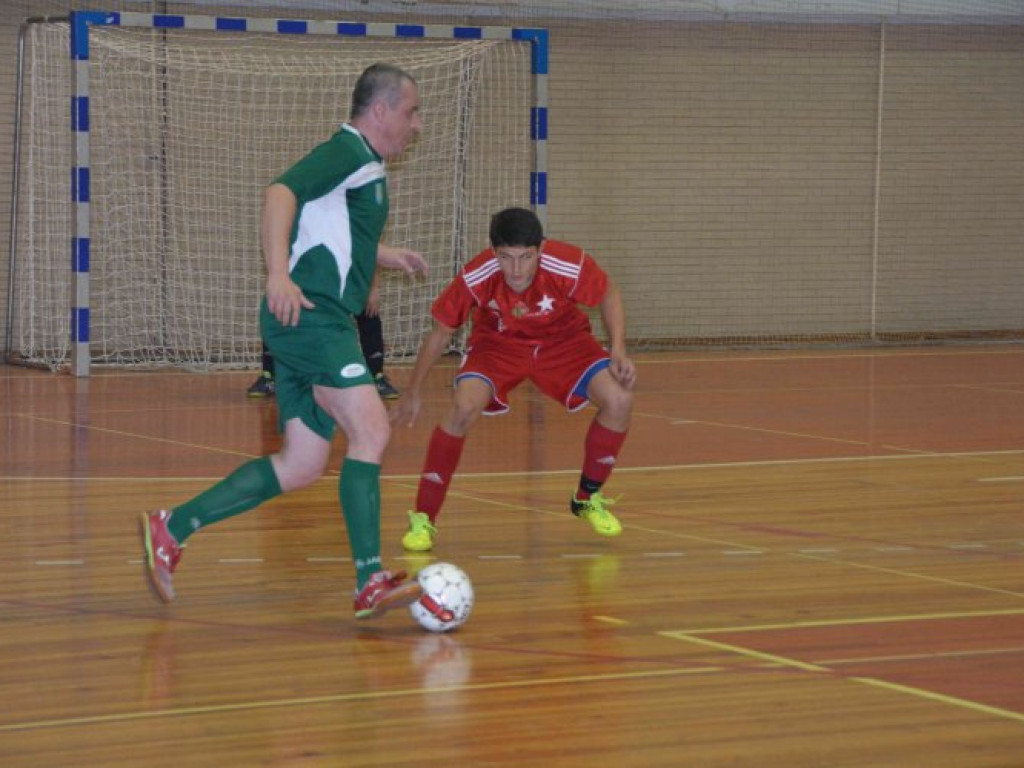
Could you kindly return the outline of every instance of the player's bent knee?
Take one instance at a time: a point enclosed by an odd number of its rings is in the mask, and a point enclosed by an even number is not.
[[[627,389],[616,381],[610,380],[607,385],[592,390],[590,399],[602,411],[619,416],[628,417],[631,411],[633,400],[633,392]]]
[[[390,426],[381,426],[377,432],[362,429],[356,430],[350,433],[346,433],[346,439],[347,445],[345,454],[347,458],[370,463],[381,463],[390,439]]]
[[[602,404],[595,403],[598,407],[598,419],[602,425],[615,431],[624,431],[628,430],[631,418],[632,397],[616,398],[607,398]]]
[[[482,412],[482,409],[478,407],[460,407],[457,405],[453,409],[444,425],[445,430],[450,434],[457,436],[464,436],[477,420]]]
[[[326,468],[326,464],[302,465],[297,465],[285,462],[275,467],[281,489],[286,492],[306,487],[317,481],[323,474]]]

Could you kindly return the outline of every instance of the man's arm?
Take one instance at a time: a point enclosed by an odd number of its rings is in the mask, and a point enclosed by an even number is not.
[[[411,276],[418,274],[426,275],[428,271],[428,264],[420,253],[407,248],[387,245],[380,243],[377,250],[377,260],[379,265],[388,268],[401,270]]]
[[[301,308],[312,309],[315,305],[306,298],[299,287],[290,279],[288,267],[291,231],[297,209],[297,201],[293,192],[284,184],[274,183],[265,189],[260,229],[262,247],[268,274],[266,292],[269,309],[283,325],[297,325]]]
[[[391,411],[391,420],[411,427],[414,423],[422,405],[420,390],[429,372],[448,348],[454,330],[434,320],[434,328],[424,336],[417,356],[410,379],[399,400]]]
[[[633,389],[636,379],[636,372],[634,364],[627,356],[625,343],[626,335],[625,314],[620,292],[616,284],[609,277],[607,288],[599,306],[601,318],[607,334],[611,361],[609,369],[616,380],[627,389]]]

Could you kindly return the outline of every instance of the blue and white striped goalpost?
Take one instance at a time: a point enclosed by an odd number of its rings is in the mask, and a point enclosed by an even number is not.
[[[543,223],[547,223],[548,35],[547,29],[527,28],[320,21],[285,19],[81,11],[70,14],[70,55],[73,69],[70,120],[74,143],[71,194],[74,211],[72,241],[71,369],[75,376],[88,376],[90,367],[90,258],[91,254],[90,187],[90,33],[94,27],[128,27],[164,30],[201,30],[205,32],[253,32],[286,35],[333,36],[339,38],[371,38],[457,40],[506,40],[530,43],[534,101],[530,117],[530,141],[533,148],[533,164],[529,186],[530,202]]]

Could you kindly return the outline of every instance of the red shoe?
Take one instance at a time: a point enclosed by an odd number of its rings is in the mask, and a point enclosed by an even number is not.
[[[171,602],[175,597],[171,577],[182,556],[182,549],[167,528],[170,512],[165,510],[150,512],[143,512],[140,518],[140,532],[144,546],[144,565],[150,586],[158,598],[165,603]]]
[[[355,616],[358,620],[378,617],[390,609],[407,606],[420,598],[422,594],[422,588],[417,580],[402,583],[408,575],[402,570],[393,574],[388,571],[380,571],[373,574],[364,586],[356,595],[354,603]]]

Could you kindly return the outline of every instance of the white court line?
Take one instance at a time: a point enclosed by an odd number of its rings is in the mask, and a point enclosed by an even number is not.
[[[643,553],[642,556],[645,557],[659,558],[660,557],[681,557],[685,556],[685,552],[655,552],[653,553]]]
[[[724,354],[699,358],[696,352],[661,353],[657,359],[640,359],[633,361],[638,365],[667,365],[728,364],[745,361],[788,361],[854,359],[871,358],[881,360],[897,360],[909,357],[950,357],[1011,356],[1023,354],[1020,349],[1007,346],[998,348],[959,347],[912,350],[901,348],[836,352],[808,352],[802,355],[798,352],[782,351],[775,355],[758,354]],[[96,379],[128,378],[137,379],[140,373],[134,371],[120,372],[102,370],[95,375]],[[220,370],[205,372],[201,376],[243,377],[249,375],[250,371]],[[36,375],[28,374],[18,378],[22,380],[52,380],[54,375],[47,371],[41,371]],[[198,375],[184,370],[169,369],[160,373],[160,377],[175,376],[189,377]],[[457,370],[457,362],[448,363],[441,361],[437,366],[438,370]],[[411,370],[413,364],[397,362],[391,366],[400,370]]]
[[[951,458],[979,458],[995,456],[1017,456],[1024,455],[1023,449],[997,451],[934,453],[922,452],[907,454],[832,457],[803,459],[702,463],[629,467],[616,467],[615,474],[626,473],[674,471],[704,471],[709,469],[782,466],[795,466],[832,463],[853,463],[899,461]],[[114,482],[126,484],[135,483],[220,481],[223,476],[207,477],[198,476],[173,478],[159,477],[93,477],[59,476],[32,477],[16,476],[0,476],[0,482]],[[538,477],[568,475],[579,476],[579,468],[559,470],[525,470],[498,472],[459,472],[458,478]],[[420,474],[382,475],[381,480],[418,482]],[[337,483],[337,473],[326,475],[317,482]]]
[[[789,555],[805,555],[809,556],[841,554],[844,550],[836,548],[807,548],[790,550],[782,549],[721,550],[719,555],[726,557],[776,554]],[[663,552],[644,552],[633,555],[627,554],[620,556],[627,559],[631,557],[650,558],[680,558],[688,556],[684,551],[665,551]],[[74,559],[64,560],[54,559],[33,561],[36,566],[64,567],[85,565],[86,559]],[[991,549],[991,545],[984,543],[944,544],[944,549],[948,551],[974,551]],[[595,560],[606,557],[608,553],[562,553],[555,556],[565,560]],[[919,552],[920,548],[898,545],[873,547],[870,551],[881,553],[896,553]],[[517,554],[476,555],[479,561],[523,561],[527,557]],[[347,563],[352,561],[350,557],[326,557],[306,556],[305,561],[311,564],[334,563]],[[261,564],[265,562],[265,558],[220,558],[217,562],[223,564]],[[399,561],[422,562],[424,556],[411,554],[392,558]],[[139,565],[145,561],[141,558],[125,560],[128,565]],[[1019,541],[1019,545],[1024,548],[1024,541]],[[427,555],[433,561],[436,557]],[[854,550],[855,553],[866,550]]]
[[[833,354],[810,352],[803,354],[796,352],[781,352],[776,355],[755,354],[747,355],[726,355],[711,357],[674,357],[666,355],[657,359],[645,359],[635,360],[637,365],[714,364],[726,364],[751,361],[793,361],[855,359],[897,360],[908,357],[957,357],[980,356],[1010,356],[1023,354],[1020,349],[1007,348],[999,349],[975,349],[959,348],[912,351],[902,349],[882,350],[865,350],[858,352],[837,352]],[[395,367],[403,367],[400,363]]]

